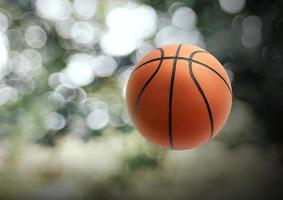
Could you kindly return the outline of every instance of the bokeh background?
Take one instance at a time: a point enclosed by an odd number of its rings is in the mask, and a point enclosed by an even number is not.
[[[245,0],[183,0],[179,1],[167,0],[24,0],[0,0],[0,199],[97,199],[101,200],[105,199],[201,199],[205,200],[218,199],[283,199],[282,147],[283,135],[282,129],[283,99],[283,1]],[[134,128],[127,115],[124,97],[127,80],[136,62],[147,53],[155,48],[170,43],[188,43],[197,45],[208,50],[219,59],[229,74],[233,87],[233,108],[227,124],[214,140],[199,148],[185,151],[176,151],[164,150],[147,142]]]

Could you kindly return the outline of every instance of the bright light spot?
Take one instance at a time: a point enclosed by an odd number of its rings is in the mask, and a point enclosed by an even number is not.
[[[187,7],[180,7],[182,8],[178,8],[174,13],[172,17],[172,24],[182,29],[191,29],[195,27],[196,23],[197,17],[195,13],[191,8]]]
[[[129,29],[129,27],[127,26],[131,25],[131,10],[126,8],[127,7],[117,7],[110,11],[107,16],[106,23],[109,29],[115,30],[122,29]]]
[[[133,27],[128,27],[131,31],[131,28],[133,28],[133,34],[135,34],[140,38],[147,38],[153,35],[156,29],[157,18],[157,14],[156,14],[154,9],[151,7],[144,5],[142,6],[140,6],[133,10],[133,14],[132,23]]]
[[[120,32],[120,31],[124,33],[125,34],[131,34],[138,38],[145,38],[149,37],[155,32],[156,28],[157,15],[156,14],[154,9],[148,6],[144,5],[140,6],[138,6],[134,9],[130,7],[119,7],[112,10],[111,10],[107,16],[106,23],[108,27],[111,31]]]
[[[114,56],[122,56],[127,55],[133,51],[138,47],[141,42],[141,41],[136,39],[133,34],[128,35],[128,33],[120,32],[110,32],[106,34],[105,35],[102,39],[100,44],[103,51],[107,54]]]
[[[100,55],[94,59],[94,66],[95,74],[98,76],[102,77],[106,77],[110,76],[114,73],[117,68],[117,62],[110,56],[104,55]]]
[[[72,12],[72,7],[71,3],[67,0],[37,0],[35,5],[37,14],[41,17],[47,19],[54,21],[61,20],[68,18],[71,14]]]
[[[197,29],[184,31],[186,30],[181,30],[173,26],[167,26],[163,28],[156,34],[155,41],[155,42],[157,46],[161,46],[174,43],[184,43],[193,44],[199,46],[203,43],[203,39],[201,34]]]
[[[10,101],[14,102],[15,101],[17,100],[18,96],[17,90],[15,88],[7,86],[0,88],[0,105],[2,105]]]
[[[50,113],[46,116],[44,123],[45,122],[44,124],[47,129],[55,130],[59,130],[65,127],[66,123],[66,121],[64,117],[61,114],[54,112]]]
[[[46,42],[47,38],[45,31],[42,28],[38,26],[31,26],[29,27],[28,27],[25,33],[25,39],[28,45],[34,48],[40,48],[44,46]]]
[[[1,79],[4,75],[5,76],[7,68],[5,66],[8,60],[8,40],[5,34],[4,34],[0,32],[0,56],[1,54],[0,59],[0,77]]]
[[[65,73],[67,77],[73,85],[78,86],[84,86],[88,85],[94,81],[95,75],[93,67],[93,61],[92,57],[87,54],[76,54],[70,59],[66,69]]]
[[[86,20],[91,18],[95,15],[96,9],[96,0],[82,0],[84,1],[79,0],[75,0],[73,4],[75,12],[78,16],[79,17]]]
[[[0,13],[0,31],[5,32],[7,30],[9,25],[9,21],[6,15],[1,12]]]
[[[116,56],[121,56],[126,55],[130,53],[138,47],[142,40],[147,38],[153,35],[156,30],[157,16],[154,9],[148,6],[138,6],[134,4],[130,6],[122,7],[118,7],[111,10],[107,16],[106,23],[110,31],[102,38],[101,45],[104,52],[111,55]]]
[[[261,42],[262,38],[262,30],[261,32],[262,26],[262,20],[257,16],[247,16],[243,21],[242,25],[243,33],[241,39],[242,44],[247,48],[254,48],[258,46]]]
[[[71,30],[74,23],[76,22],[74,18],[68,18],[68,19],[57,21],[55,25],[56,25],[56,30],[58,34],[62,37],[66,39],[70,39],[71,37]]]
[[[91,23],[82,21],[80,21],[75,23],[74,23],[71,29],[71,36],[73,40],[80,44],[84,44],[85,45],[87,44],[91,44],[95,43],[95,32],[94,28]]]
[[[101,109],[95,109],[93,112],[88,115],[87,120],[87,124],[89,127],[90,128],[94,130],[102,129],[103,128],[109,123],[110,119],[109,115],[107,110]]]
[[[242,10],[244,6],[246,1],[244,0],[219,0],[220,5],[223,10],[224,11],[228,13],[233,14],[237,13]]]

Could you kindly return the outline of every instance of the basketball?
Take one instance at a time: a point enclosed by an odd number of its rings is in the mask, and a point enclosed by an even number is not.
[[[126,99],[129,116],[137,129],[147,140],[164,148],[177,149],[188,149],[197,147],[207,142],[217,135],[225,123],[230,113],[232,102],[232,94],[231,83],[225,70],[217,59],[208,52],[196,46],[185,44],[172,44],[157,49],[151,52],[141,59],[131,74],[127,84],[126,93]]]

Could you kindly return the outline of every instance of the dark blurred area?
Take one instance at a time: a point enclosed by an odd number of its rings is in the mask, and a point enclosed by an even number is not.
[[[181,1],[165,0],[146,0],[142,1],[124,0],[0,0],[0,199],[180,199],[201,199],[205,200],[222,199],[264,199],[276,200],[283,199],[283,155],[282,150],[283,134],[281,128],[283,106],[283,1],[268,0],[185,0]],[[146,142],[135,129],[129,119],[126,110],[124,96],[127,80],[136,62],[153,49],[171,43],[188,43],[199,46],[211,52],[223,65],[229,75],[233,89],[233,107],[230,117],[222,131],[214,140],[199,148],[185,151],[175,151],[165,150]]]

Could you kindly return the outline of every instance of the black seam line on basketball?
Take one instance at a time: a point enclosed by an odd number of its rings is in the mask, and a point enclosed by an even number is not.
[[[174,147],[173,142],[173,138],[172,121],[172,109],[173,101],[174,83],[175,75],[176,71],[176,67],[178,59],[177,58],[181,49],[182,45],[179,45],[177,49],[175,58],[173,64],[172,72],[171,77],[170,87],[169,98],[169,107],[168,122],[168,126],[169,142],[170,146],[173,150]]]
[[[155,61],[159,61],[161,59],[159,58],[154,58],[156,59],[152,59],[145,62],[137,67],[133,70],[132,74],[137,70],[145,65]],[[172,58],[174,58],[173,56]]]
[[[132,113],[134,123],[135,121],[135,115],[137,108],[142,96],[146,89],[149,84],[158,72],[160,69],[162,65],[163,59],[162,59],[164,56],[164,50],[160,48],[157,49],[159,49],[161,54],[161,58],[159,63],[156,69],[152,75],[150,77],[145,83],[139,93],[136,99],[136,100]]]
[[[230,93],[231,94],[232,94],[232,90],[226,80],[225,80],[223,76],[222,76],[215,70],[211,67],[203,63],[196,60],[190,59],[185,59],[192,62],[193,63],[198,64],[202,66],[207,68],[213,72],[220,78],[221,78],[224,83],[228,89]],[[184,58],[180,58],[178,59],[182,59]]]
[[[149,60],[141,64],[135,68],[133,72],[134,72],[140,68],[141,67],[149,63],[160,60],[160,58],[155,58],[150,60]],[[169,59],[181,58],[185,58],[186,57],[171,56],[164,56],[164,58]],[[200,52],[207,53],[209,52],[203,51]],[[160,49],[159,47],[158,49]]]
[[[211,109],[208,101],[205,94],[196,78],[193,72],[192,65],[192,61],[190,60],[188,61],[189,65],[189,71],[192,78],[192,79],[197,87],[198,90],[202,97],[204,101],[208,112],[210,123],[211,130],[210,132],[210,136],[209,140],[211,140],[213,136],[214,132],[214,122]],[[194,58],[192,57],[197,53],[199,53],[199,51],[195,52],[193,52],[190,57],[190,58]]]
[[[200,65],[207,68],[213,72],[222,79],[223,82],[224,80],[224,83],[228,89],[230,93],[231,94],[232,94],[232,90],[227,82],[224,78],[224,77],[219,74],[218,72],[208,65],[205,64],[201,62],[190,58],[182,57],[177,57],[169,56],[167,57],[163,57],[163,60],[171,59],[175,59],[176,58],[181,60],[192,61],[192,62]],[[150,60],[136,68],[132,73],[132,74],[141,67],[152,62],[160,60],[160,58],[156,58],[158,59],[154,59]],[[201,51],[200,52],[206,53],[208,52]]]

